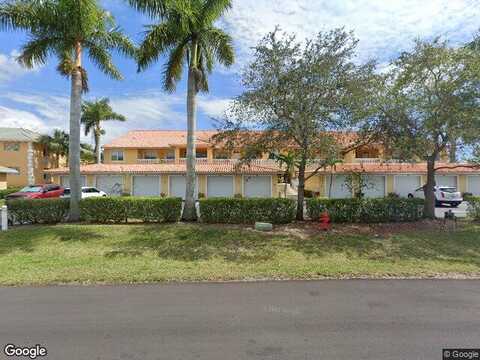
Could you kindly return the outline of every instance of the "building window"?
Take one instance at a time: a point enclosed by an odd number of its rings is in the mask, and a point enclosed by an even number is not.
[[[20,143],[16,143],[6,142],[8,143],[4,143],[4,151],[13,152],[18,152],[20,149]]]
[[[143,153],[143,159],[148,160],[156,160],[157,158],[157,153],[154,151],[147,151]]]
[[[217,159],[229,159],[230,157],[229,153],[225,151],[219,150],[215,150],[214,154],[214,158]]]
[[[379,158],[379,151],[377,148],[371,147],[361,147],[363,148],[356,149],[355,156],[356,154],[356,158]]]
[[[169,150],[166,155],[166,159],[169,160],[174,160],[175,158],[175,151],[173,150]]]
[[[112,161],[123,161],[124,159],[124,155],[123,151],[112,151],[111,158]]]
[[[207,158],[207,150],[205,149],[197,149],[196,152],[196,158],[199,159],[203,159]]]

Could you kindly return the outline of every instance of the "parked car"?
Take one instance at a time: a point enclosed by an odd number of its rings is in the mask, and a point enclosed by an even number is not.
[[[463,202],[463,198],[461,192],[457,191],[456,187],[444,186],[436,186],[434,187],[436,206],[449,205],[453,207],[457,207]],[[417,193],[422,194],[417,197],[423,196],[423,187],[416,190],[416,195]]]
[[[106,197],[107,195],[106,193],[94,187],[82,187],[82,191],[81,198],[100,197]],[[65,188],[64,194],[61,196],[64,198],[69,198],[70,196],[70,188]]]
[[[58,185],[52,184],[46,184],[44,185],[30,185],[25,187],[19,191],[6,196],[6,200],[21,199],[34,199],[57,198],[64,194],[64,188]]]

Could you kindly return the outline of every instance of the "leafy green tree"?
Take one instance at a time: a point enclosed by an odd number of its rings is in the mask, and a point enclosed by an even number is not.
[[[240,146],[246,150],[242,156],[245,161],[257,157],[259,153],[281,152],[287,149],[294,156],[298,170],[298,193],[297,220],[303,220],[303,209],[305,182],[329,164],[331,159],[338,159],[342,150],[337,141],[337,134],[334,130],[347,127],[354,122],[357,116],[363,116],[363,111],[356,109],[357,103],[363,103],[355,99],[369,95],[364,89],[373,72],[373,65],[369,64],[358,66],[352,62],[357,42],[353,35],[340,29],[322,33],[302,44],[297,42],[294,36],[278,36],[278,29],[262,39],[255,49],[253,60],[243,73],[242,80],[245,92],[235,99],[232,106],[223,122],[219,126],[222,131],[215,139],[228,147]]]
[[[434,191],[436,170],[464,166],[473,166],[473,164],[459,165],[455,164],[438,166],[436,164],[441,155],[446,153],[450,144],[455,141],[457,149],[476,145],[480,140],[480,79],[480,57],[470,48],[452,48],[448,43],[437,39],[431,42],[418,41],[412,51],[406,52],[391,64],[391,70],[384,76],[378,78],[377,87],[369,100],[369,105],[373,115],[359,125],[372,138],[384,143],[391,154],[400,159],[413,162],[427,161],[427,182],[424,187],[425,201],[424,215],[429,218],[435,218],[435,200]]]
[[[70,218],[73,222],[80,218],[79,202],[81,197],[80,168],[80,121],[81,115],[82,93],[88,90],[87,72],[83,66],[83,59],[85,51],[92,63],[108,76],[114,79],[122,79],[121,74],[113,63],[110,52],[114,50],[132,57],[135,53],[134,46],[130,41],[116,26],[112,15],[101,7],[97,0],[11,0],[0,3],[0,30],[18,30],[25,31],[29,36],[21,51],[18,61],[27,68],[32,68],[39,65],[45,64],[51,55],[58,58],[58,72],[71,80],[70,115],[70,140],[69,160],[71,193],[70,204]]]
[[[101,136],[105,134],[105,130],[101,126],[102,122],[115,120],[124,122],[127,119],[122,115],[113,111],[112,107],[110,106],[108,97],[94,101],[85,101],[82,106],[82,113],[81,122],[85,127],[85,137],[90,133],[93,133],[95,146],[94,151],[97,163],[101,164],[100,141]]]
[[[166,55],[167,59],[163,75],[163,85],[166,91],[174,91],[183,74],[184,66],[188,66],[187,109],[187,172],[185,205],[183,213],[183,219],[189,221],[196,219],[196,215],[194,194],[196,178],[195,171],[196,160],[195,141],[197,103],[196,98],[198,92],[209,92],[208,76],[213,70],[215,60],[226,67],[234,63],[234,52],[231,37],[221,29],[215,26],[215,22],[231,7],[231,0],[176,0],[166,1],[144,0],[130,0],[131,4],[138,9],[147,13],[159,21],[155,24],[148,26],[139,50],[138,61],[139,72],[143,70],[158,60],[161,55]]]

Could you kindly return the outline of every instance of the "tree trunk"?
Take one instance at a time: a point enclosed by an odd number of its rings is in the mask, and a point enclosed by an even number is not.
[[[82,77],[80,69],[81,67],[82,48],[80,43],[77,43],[75,49],[75,68],[72,73],[71,80],[70,119],[69,146],[69,171],[70,193],[70,212],[69,221],[79,221],[80,217],[80,209],[79,205],[81,197],[80,170],[80,125],[81,113],[82,91]]]
[[[186,166],[187,170],[186,179],[186,184],[185,203],[182,218],[185,221],[195,221],[197,218],[195,203],[196,204],[195,194],[196,182],[196,170],[195,172],[196,162],[195,135],[196,127],[196,96],[197,92],[196,79],[196,69],[197,47],[195,43],[192,46],[192,54],[189,67],[188,78],[187,103],[187,141]]]
[[[435,195],[434,191],[435,183],[435,161],[436,155],[431,157],[427,161],[427,182],[424,187],[425,204],[424,205],[424,217],[430,219],[435,219]]]
[[[328,198],[331,198],[332,187],[333,185],[333,169],[330,173],[330,181],[329,185]]]
[[[94,151],[96,158],[97,165],[101,163],[100,142],[100,129],[96,129],[94,136],[94,140],[95,146]]]
[[[452,142],[450,145],[449,154],[449,161],[452,163],[456,163],[457,159],[457,147],[456,142]]]
[[[303,157],[299,165],[298,172],[298,185],[297,192],[298,190],[297,199],[297,210],[296,219],[300,221],[304,220],[304,201],[305,179],[305,174],[306,162],[304,158]]]

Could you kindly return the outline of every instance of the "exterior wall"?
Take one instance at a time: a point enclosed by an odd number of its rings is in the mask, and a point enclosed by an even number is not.
[[[132,183],[132,175],[130,174],[124,174],[123,177],[124,183],[123,192],[131,195],[133,194]]]
[[[322,198],[323,197],[326,196],[325,189],[325,184],[326,180],[325,176],[329,175],[317,174],[312,177],[306,181],[305,186],[305,190],[316,192],[318,192]]]
[[[9,174],[7,176],[7,181],[10,187],[17,187],[26,186],[28,183],[28,168],[27,164],[28,144],[27,142],[20,142],[19,144],[20,146],[19,151],[4,151],[4,144],[9,142],[0,141],[0,165],[6,167],[17,168],[20,173],[19,175]]]
[[[7,174],[3,173],[0,173],[0,190],[3,190],[7,188]]]
[[[389,193],[393,193],[395,192],[394,185],[394,175],[387,175],[386,178],[386,190],[387,196]]]
[[[355,151],[350,151],[344,155],[344,159],[343,159],[345,163],[353,163],[355,159]]]
[[[89,186],[95,187],[96,185],[96,179],[94,175],[87,175],[86,178],[86,185]]]
[[[235,175],[234,182],[234,195],[239,194],[240,194],[243,196],[244,196],[243,187],[243,179],[242,175]]]
[[[465,175],[459,175],[458,178],[458,182],[457,187],[458,185],[458,191],[462,192],[467,192],[467,176]]]
[[[104,163],[107,164],[123,163],[128,164],[133,164],[137,163],[138,154],[138,150],[136,149],[105,149],[104,154]],[[117,151],[119,150],[123,150],[124,154],[124,160],[122,161],[113,161],[111,160],[111,156],[113,151]]]
[[[207,192],[207,176],[205,175],[198,175],[198,194],[203,193],[204,195],[208,195]]]
[[[162,193],[168,196],[170,195],[169,190],[169,179],[168,175],[164,174],[162,175],[161,176],[161,193]]]

